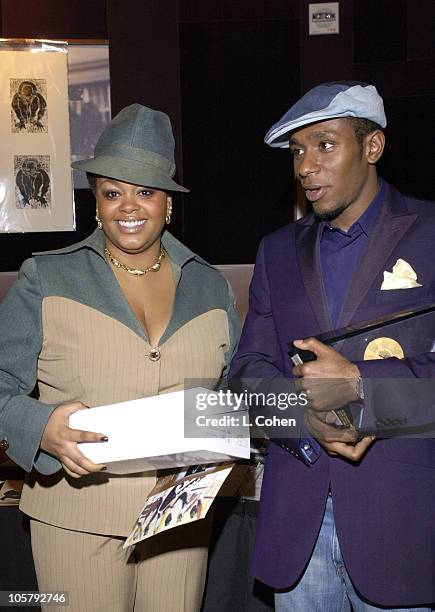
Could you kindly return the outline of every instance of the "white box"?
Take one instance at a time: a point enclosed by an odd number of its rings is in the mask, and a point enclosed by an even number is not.
[[[212,392],[206,389],[198,388],[192,390],[176,392],[93,408],[81,410],[72,414],[69,421],[70,427],[105,434],[109,437],[109,442],[86,443],[78,444],[84,455],[96,463],[104,463],[110,473],[131,473],[150,470],[208,463],[217,463],[238,458],[248,459],[250,455],[248,411],[244,406],[236,410],[232,404],[214,406],[203,412],[195,406],[197,394],[201,393],[203,397],[216,396],[216,392]],[[195,432],[204,432],[204,437],[184,437],[185,415],[187,414],[195,421],[198,416],[201,422],[214,417],[218,421],[196,428]]]

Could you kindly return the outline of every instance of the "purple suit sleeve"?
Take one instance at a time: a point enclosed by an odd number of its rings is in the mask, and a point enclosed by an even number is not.
[[[254,272],[249,292],[249,309],[243,329],[237,353],[233,359],[230,370],[230,387],[236,391],[247,390],[256,393],[288,393],[295,391],[291,380],[287,378],[280,368],[280,355],[278,338],[271,307],[269,283],[267,278],[264,254],[264,240],[258,250]],[[269,428],[264,430],[269,438],[273,438],[276,443],[296,457],[305,461],[300,452],[301,423],[303,423],[302,410],[297,407],[288,410],[279,416],[294,417],[298,426],[288,432],[289,438],[281,427],[277,429]],[[251,406],[251,423],[255,418],[256,414],[263,413],[272,414],[278,412],[268,405],[255,408]]]
[[[390,437],[400,435],[422,435],[426,437],[435,437],[435,353],[425,353],[415,357],[402,359],[391,358],[383,360],[375,360],[355,362],[360,371],[363,381],[365,397],[363,414],[360,425],[361,433],[372,432],[381,437]]]
[[[232,362],[230,372],[230,377],[259,379],[268,379],[278,378],[284,376],[277,366],[279,346],[276,331],[271,309],[269,288],[264,259],[264,241],[262,241],[258,251],[252,280],[249,291],[249,308],[240,341],[238,351]]]

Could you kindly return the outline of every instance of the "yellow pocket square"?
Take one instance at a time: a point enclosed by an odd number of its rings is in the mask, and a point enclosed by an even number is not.
[[[392,272],[384,271],[384,278],[381,286],[381,290],[385,290],[406,289],[419,287],[423,286],[417,282],[417,275],[411,265],[402,259],[399,258],[396,262],[392,269]]]

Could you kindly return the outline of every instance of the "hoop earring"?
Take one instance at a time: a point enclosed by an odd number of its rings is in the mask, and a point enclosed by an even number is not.
[[[165,220],[167,222],[165,223],[169,225],[171,221],[172,210],[172,206],[169,206],[168,209],[167,214]]]
[[[95,218],[97,222],[97,226],[99,230],[102,230],[102,223],[99,217],[99,213],[97,209],[96,213]]]

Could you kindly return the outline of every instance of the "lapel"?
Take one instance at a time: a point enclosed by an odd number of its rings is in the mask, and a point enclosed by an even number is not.
[[[385,266],[386,262],[399,242],[417,218],[418,214],[409,214],[403,196],[386,183],[385,195],[379,214],[372,229],[367,246],[357,265],[357,273],[353,275],[350,285],[339,319],[337,327],[341,327],[349,325],[356,311],[362,302],[373,283]]]
[[[320,240],[320,223],[315,222],[313,217],[309,216],[299,223],[295,224],[295,232],[296,250],[299,268],[305,289],[321,331],[326,331],[331,329],[331,324],[325,296],[323,288],[323,283],[320,264],[320,252],[319,248]]]
[[[367,247],[357,266],[357,273],[353,277],[336,327],[342,327],[348,325],[373,283],[385,266],[387,260],[399,242],[417,218],[417,214],[409,214],[405,201],[402,195],[386,183],[384,199],[381,205],[380,212],[371,231]],[[310,215],[295,224],[296,253],[303,283],[314,313],[321,331],[331,330],[331,323],[324,293],[320,262],[320,224]]]

